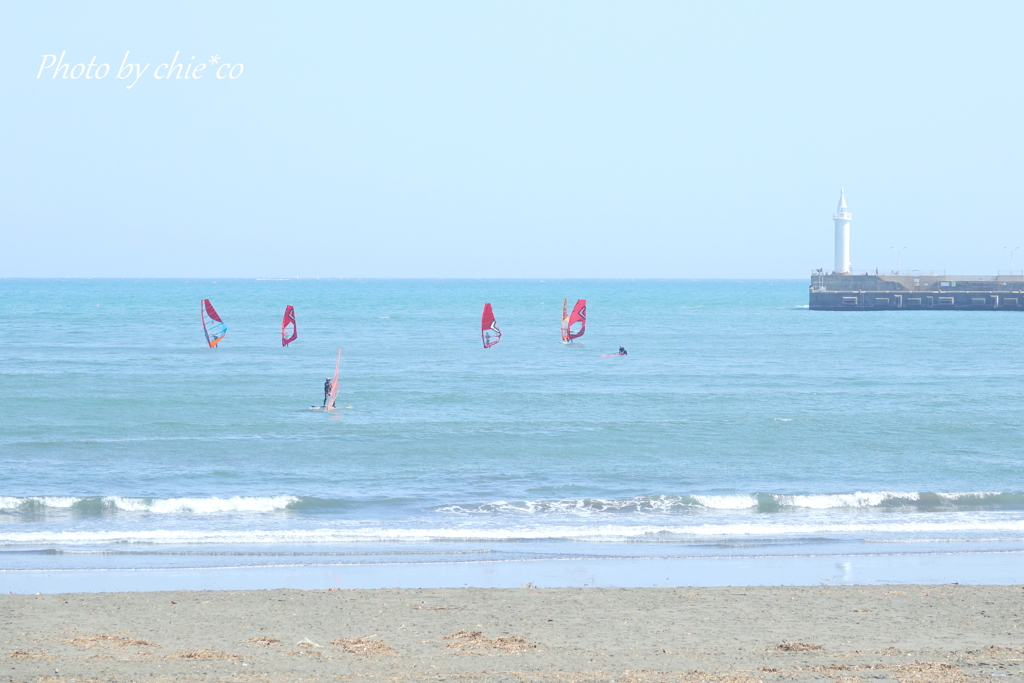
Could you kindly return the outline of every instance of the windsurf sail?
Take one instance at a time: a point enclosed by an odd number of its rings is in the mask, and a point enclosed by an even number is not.
[[[294,309],[292,305],[288,305],[285,310],[282,322],[281,334],[282,334],[281,346],[286,346],[297,338],[297,329],[295,313]]]
[[[482,315],[481,328],[482,339],[484,348],[488,348],[498,343],[501,337],[501,333],[496,323],[490,303],[485,303]]]
[[[563,306],[561,322],[561,331],[562,341],[564,342],[569,340],[568,333],[568,321],[567,298],[563,298]]]
[[[567,340],[571,341],[584,335],[586,323],[586,299],[579,299],[576,303],[570,315],[564,328],[564,334]],[[578,330],[574,331],[572,326],[579,324]]]
[[[340,365],[340,361],[342,353],[342,348],[339,346],[335,370],[332,381],[331,390],[326,405],[326,409],[330,410],[334,409],[339,387],[338,386],[338,380]]]
[[[201,302],[201,314],[204,331],[209,347],[214,348],[219,344],[226,334],[226,326],[212,305],[209,299],[203,299]]]

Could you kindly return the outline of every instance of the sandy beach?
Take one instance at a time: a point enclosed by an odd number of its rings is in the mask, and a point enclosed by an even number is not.
[[[757,681],[824,680],[846,683],[869,679],[952,682],[1023,674],[1024,636],[1018,626],[1024,611],[1023,587],[938,585],[788,588],[544,589],[495,589],[170,592],[0,596],[3,667],[0,681],[303,681],[344,680]]]

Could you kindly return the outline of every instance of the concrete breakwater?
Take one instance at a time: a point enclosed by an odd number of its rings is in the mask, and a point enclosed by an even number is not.
[[[902,310],[911,309],[1024,311],[1024,276],[901,276],[826,274],[819,272],[812,276],[809,294],[809,309],[814,310]]]

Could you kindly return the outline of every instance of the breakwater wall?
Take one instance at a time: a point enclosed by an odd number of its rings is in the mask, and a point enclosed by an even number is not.
[[[916,309],[961,310],[1024,311],[1024,276],[888,276],[825,274],[819,272],[812,276],[809,294],[809,309],[814,310],[910,310]]]
[[[816,310],[900,310],[916,309],[1024,311],[1024,292],[995,293],[984,291],[959,291],[955,292],[943,291],[902,292],[884,291],[827,291],[810,293],[809,309]]]

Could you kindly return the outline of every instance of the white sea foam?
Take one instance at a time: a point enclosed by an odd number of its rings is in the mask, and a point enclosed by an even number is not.
[[[924,493],[909,491],[882,491],[824,494],[738,494],[716,495],[671,495],[641,496],[625,499],[584,498],[572,500],[498,501],[476,504],[463,504],[439,506],[436,511],[443,512],[478,514],[483,513],[569,514],[588,515],[605,512],[672,512],[703,509],[721,511],[771,511],[777,509],[797,510],[860,509],[926,506],[980,506],[1021,508],[1024,504],[1024,495],[1015,493],[983,492],[958,492]]]
[[[877,507],[887,501],[901,500],[911,502],[920,500],[920,494],[916,492],[900,492],[878,491],[876,492],[858,492],[846,494],[785,495],[774,495],[773,497],[780,506],[813,509],[854,508]],[[960,494],[954,494],[946,497],[952,499]]]
[[[79,506],[94,504],[99,509],[160,514],[179,513],[207,514],[237,512],[271,512],[284,509],[300,500],[298,496],[281,495],[265,497],[252,497],[238,496],[227,498],[212,497],[206,498],[191,497],[165,499],[115,496],[99,497],[18,497],[0,496],[0,510],[70,509]]]
[[[481,504],[447,505],[436,508],[439,512],[467,513],[471,514],[490,513],[560,514],[589,515],[612,512],[669,512],[686,509],[701,508],[727,510],[743,510],[757,506],[757,497],[752,495],[700,496],[659,495],[655,496],[641,496],[625,499],[584,498],[580,499],[523,501],[518,502],[496,501]]]
[[[934,495],[953,500],[957,500],[975,498],[982,498],[1007,495],[1003,492],[987,491],[974,491],[972,492],[938,492]]]
[[[792,510],[866,509],[879,508],[958,506],[1021,509],[1024,505],[1024,494],[979,491],[965,492],[882,491],[818,494],[743,494],[697,495],[675,494],[637,496],[630,498],[592,498],[516,501],[500,500],[482,503],[447,504],[433,508],[437,512],[471,514],[553,514],[588,516],[611,513],[673,513],[701,511],[771,512],[777,509]],[[36,512],[77,510],[83,512],[125,512],[159,514],[202,514],[267,513],[289,509],[300,511],[311,505],[345,503],[341,501],[322,500],[290,495],[262,496],[153,498],[124,496],[86,497],[58,496],[0,496],[0,511]]]
[[[72,507],[81,498],[53,496],[22,497],[0,496],[0,510],[9,509],[17,509],[29,506],[45,507],[57,509],[64,509]]]
[[[709,509],[720,510],[743,510],[752,508],[757,506],[758,502],[756,495],[744,494],[746,495],[729,495],[707,496],[697,495],[691,497],[701,506]]]
[[[586,542],[621,542],[717,539],[735,537],[795,538],[828,534],[874,534],[907,533],[922,534],[988,532],[1024,533],[1024,519],[972,519],[937,521],[926,520],[868,523],[776,523],[673,525],[643,525],[533,526],[490,528],[400,528],[366,527],[337,529],[247,530],[198,530],[52,531],[0,533],[0,546],[30,545],[69,546],[118,544],[213,544],[232,545],[417,542],[444,541],[493,542],[521,540],[566,540]]]
[[[447,505],[436,508],[437,512],[447,512],[477,514],[484,513],[506,513],[591,515],[610,512],[669,512],[677,508],[694,507],[693,498],[675,495],[661,495],[659,496],[643,496],[627,499],[613,499],[591,498],[560,500],[546,500],[511,502],[502,500],[479,504]],[[744,507],[750,507],[749,499]]]

